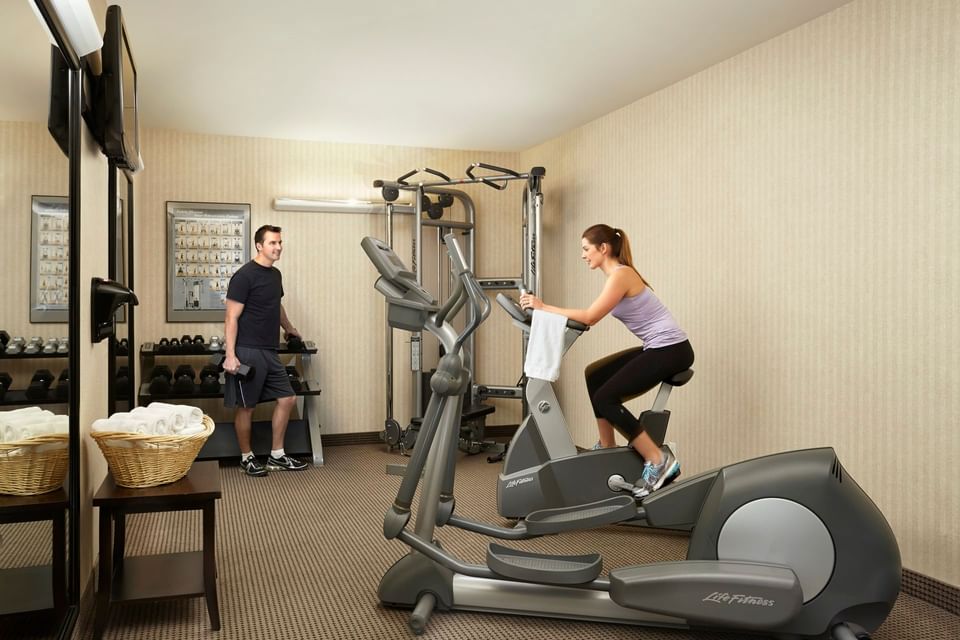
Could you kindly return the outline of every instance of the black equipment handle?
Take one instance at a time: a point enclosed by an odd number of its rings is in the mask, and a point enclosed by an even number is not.
[[[428,167],[422,167],[424,168],[414,169],[404,174],[395,180],[396,182],[403,185],[408,186],[409,184],[406,180],[412,176],[422,172],[428,173],[441,178],[448,182],[452,181],[449,177],[441,172]]]
[[[479,168],[498,172],[514,178],[519,178],[520,174],[505,168],[480,162],[471,164],[465,172],[470,179],[477,180],[486,185],[498,190],[504,190],[507,186],[505,182],[501,183],[494,182],[498,176],[485,176],[479,177],[474,175],[473,170]]]

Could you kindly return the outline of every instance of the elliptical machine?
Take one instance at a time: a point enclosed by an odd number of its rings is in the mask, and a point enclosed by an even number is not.
[[[551,382],[528,377],[525,391],[529,412],[508,445],[497,487],[497,510],[503,517],[522,518],[535,511],[584,504],[622,493],[631,493],[637,488],[630,481],[641,477],[644,461],[630,446],[578,452],[570,436],[567,423]],[[639,420],[644,429],[658,446],[663,445],[670,415],[666,405],[672,389],[687,383],[694,375],[689,369],[662,381],[652,408],[641,413]],[[532,311],[521,308],[514,299],[499,293],[495,299],[521,330],[527,333],[531,330]],[[562,350],[564,355],[589,326],[568,318]],[[644,524],[639,518],[628,524]],[[624,403],[635,396],[621,399]]]
[[[749,460],[682,480],[645,498],[639,509],[652,526],[687,525],[692,531],[686,560],[615,568],[603,579],[601,554],[562,556],[531,553],[491,543],[483,566],[465,563],[442,548],[436,537],[436,527],[451,526],[496,538],[514,540],[600,526],[635,518],[638,510],[633,497],[622,495],[586,504],[534,512],[509,529],[455,515],[454,485],[460,408],[468,380],[460,353],[464,341],[490,313],[490,302],[467,267],[452,233],[444,238],[458,278],[457,289],[442,306],[415,283],[412,274],[386,244],[366,237],[361,244],[381,275],[374,287],[387,298],[390,325],[411,331],[425,329],[437,336],[447,350],[431,380],[432,394],[418,442],[395,499],[384,518],[384,538],[400,540],[412,549],[383,575],[377,593],[384,605],[413,608],[409,624],[415,633],[422,633],[434,609],[459,609],[681,628],[740,630],[783,638],[868,639],[892,609],[900,587],[900,553],[895,539],[881,512],[844,470],[831,447],[794,451]],[[446,320],[468,301],[477,313],[460,333]],[[408,528],[412,503],[419,485],[422,489],[413,531]]]

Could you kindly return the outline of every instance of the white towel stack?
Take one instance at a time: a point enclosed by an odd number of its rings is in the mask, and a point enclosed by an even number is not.
[[[541,310],[534,310],[524,369],[525,374],[529,377],[554,382],[559,376],[560,364],[563,353],[564,337],[567,320],[565,316]]]
[[[177,405],[155,402],[145,407],[137,407],[128,412],[118,412],[108,418],[95,420],[91,429],[98,432],[109,431],[126,432],[150,435],[190,435],[204,431],[202,422],[203,414],[199,408],[186,405]]]
[[[10,411],[0,412],[0,442],[12,442],[24,440],[39,436],[54,434],[67,433],[69,426],[69,418],[65,416],[58,416],[47,410],[43,410],[38,407],[28,407]]]

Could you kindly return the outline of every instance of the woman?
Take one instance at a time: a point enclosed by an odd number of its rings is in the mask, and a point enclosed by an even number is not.
[[[521,307],[548,311],[591,326],[610,313],[619,320],[644,343],[642,349],[630,349],[592,364],[586,370],[586,381],[599,431],[598,447],[615,447],[614,427],[624,435],[629,443],[645,460],[643,473],[638,485],[641,495],[657,490],[669,479],[679,472],[679,463],[669,447],[658,447],[638,421],[623,405],[624,399],[644,393],[668,378],[687,369],[693,364],[694,354],[686,335],[633,265],[629,242],[624,231],[599,223],[586,229],[581,238],[582,258],[590,268],[602,270],[608,278],[602,291],[588,309],[568,309],[545,304],[533,294],[523,294],[520,298]]]

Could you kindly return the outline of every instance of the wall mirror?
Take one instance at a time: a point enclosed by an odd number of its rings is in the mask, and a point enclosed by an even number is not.
[[[74,286],[70,279],[79,259],[73,221],[78,219],[79,158],[71,165],[67,154],[80,146],[76,141],[79,102],[70,101],[70,86],[79,75],[52,42],[28,2],[0,2],[0,148],[0,215],[7,247],[0,254],[0,345],[0,561],[0,637],[35,638],[69,637],[76,617],[79,585],[76,557],[79,490],[79,439],[76,384],[78,358],[69,337],[77,335]],[[62,480],[61,488],[45,488]]]

